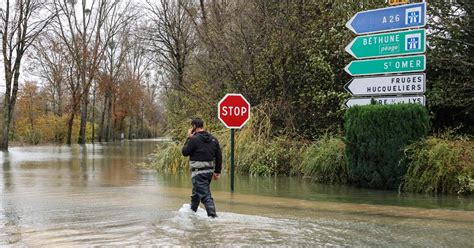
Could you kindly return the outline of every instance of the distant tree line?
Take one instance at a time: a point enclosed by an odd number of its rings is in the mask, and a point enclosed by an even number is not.
[[[158,135],[162,112],[158,100],[159,95],[158,74],[155,69],[156,65],[152,62],[154,54],[143,40],[143,31],[147,29],[147,19],[143,19],[139,14],[141,10],[133,2],[104,0],[82,1],[60,0],[49,1],[35,0],[6,1],[6,6],[2,10],[2,50],[5,67],[6,93],[3,100],[2,139],[1,148],[6,150],[10,139],[34,143],[43,142],[77,143],[82,144],[89,141],[109,141],[118,138],[150,138]],[[20,83],[20,73],[29,81]]]

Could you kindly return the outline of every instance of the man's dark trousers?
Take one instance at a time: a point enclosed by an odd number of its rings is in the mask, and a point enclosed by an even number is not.
[[[213,176],[213,172],[206,172],[204,173],[200,173],[192,177],[192,181],[193,187],[191,199],[191,209],[196,212],[201,201],[205,206],[207,213],[208,217],[217,217],[213,198],[212,198],[210,190],[210,184]]]

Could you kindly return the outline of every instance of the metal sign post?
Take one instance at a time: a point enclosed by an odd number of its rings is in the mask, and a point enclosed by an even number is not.
[[[230,149],[230,162],[231,166],[230,170],[231,170],[230,174],[231,178],[230,186],[231,192],[234,192],[234,181],[235,169],[234,154],[235,140],[234,135],[235,137],[235,129],[232,128],[231,130]]]

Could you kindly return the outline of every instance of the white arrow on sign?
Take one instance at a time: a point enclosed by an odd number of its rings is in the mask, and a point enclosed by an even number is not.
[[[374,77],[364,77],[354,78],[345,85],[346,92],[347,91],[355,96],[393,95],[410,94],[420,94],[425,92],[425,88],[426,76],[423,72],[418,74],[398,75],[394,76]]]
[[[371,104],[371,100],[374,99],[375,100],[377,104],[384,105],[396,104],[405,103],[411,103],[420,104],[424,106],[425,106],[425,96],[405,96],[401,97],[384,97],[362,98],[352,98],[347,101],[346,100],[345,106],[350,107],[358,105],[369,105]]]

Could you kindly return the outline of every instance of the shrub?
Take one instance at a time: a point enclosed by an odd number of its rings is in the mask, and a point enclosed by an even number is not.
[[[309,147],[308,147],[303,156],[304,157],[302,165],[303,172],[305,176],[312,177],[315,181],[325,183],[346,183],[348,178],[347,171],[347,163],[345,153],[345,144],[342,139],[326,135]]]
[[[397,105],[380,105],[358,106],[353,107],[347,110],[345,117],[345,126],[347,147],[346,148],[346,154],[348,162],[348,170],[349,180],[353,183],[359,186],[374,188],[386,188],[391,189],[396,188],[400,184],[401,178],[406,172],[406,162],[400,161],[403,155],[403,150],[405,146],[425,136],[428,130],[429,122],[428,114],[426,108],[420,105],[412,104],[401,104]]]
[[[302,143],[285,136],[281,136],[275,138],[272,140],[262,144],[260,148],[256,149],[262,151],[261,153],[255,155],[254,159],[251,162],[249,173],[253,175],[289,175],[299,173],[298,169],[302,161]]]
[[[29,144],[50,143],[62,143],[65,141],[67,133],[67,126],[68,114],[66,113],[61,116],[58,116],[52,113],[47,113],[49,114],[41,115],[34,119],[33,126],[28,118],[19,118],[16,122],[14,127],[15,133],[15,140],[18,141]],[[75,118],[73,126],[73,139],[77,139],[79,134],[80,118]],[[86,128],[86,138],[88,142],[91,141],[92,133],[92,123],[88,121]],[[96,123],[96,135],[97,137],[98,126]]]
[[[265,132],[271,129],[270,122],[256,122],[254,115],[247,124],[240,130],[235,130],[235,163],[236,171],[240,173],[263,174],[268,174],[269,172],[266,167],[259,162],[259,158],[264,152],[269,139],[269,134]],[[223,150],[223,162],[225,165],[224,169],[228,172],[230,171],[230,130],[224,128],[217,132],[215,132]]]
[[[299,168],[301,163],[302,151],[306,143],[282,134],[274,137],[272,133],[273,128],[269,117],[263,109],[254,108],[252,117],[243,129],[236,131],[235,142],[235,155],[236,171],[243,173],[248,173],[254,175],[287,175],[300,173]],[[227,171],[229,171],[230,165],[229,161],[230,151],[230,131],[226,129],[216,134],[219,134],[218,138],[223,148],[224,160],[227,166]]]
[[[462,194],[474,192],[474,143],[466,138],[449,139],[440,137],[431,137],[408,146],[405,150],[405,158],[409,165],[403,184],[401,188],[406,191],[432,193],[453,193]]]
[[[35,145],[39,144],[42,140],[42,137],[40,131],[37,129],[35,129],[27,128],[24,139],[27,143]]]

